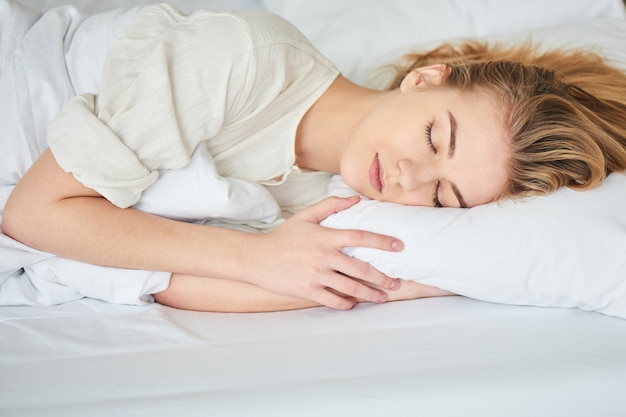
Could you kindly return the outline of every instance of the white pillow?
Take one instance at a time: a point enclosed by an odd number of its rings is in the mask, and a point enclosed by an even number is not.
[[[347,248],[345,253],[368,262],[389,276],[418,281],[476,299],[500,303],[560,307],[574,307],[626,318],[626,174],[612,174],[599,188],[584,192],[562,189],[550,195],[523,200],[494,203],[467,209],[416,207],[366,200],[349,209],[329,217],[322,224],[329,227],[368,230],[397,237],[405,243],[405,251],[394,253],[364,248]],[[336,177],[331,187],[334,195],[349,195],[348,188]]]
[[[161,170],[158,180],[144,191],[139,202],[132,207],[136,209],[165,217],[182,221],[228,220],[234,222],[272,224],[280,218],[281,210],[276,201],[265,187],[258,184],[234,178],[222,177],[217,171],[215,163],[206,146],[198,146],[191,158],[190,163],[181,169],[171,170]]]
[[[547,196],[530,198],[523,201],[495,203],[466,210],[411,207],[373,201],[363,201],[354,207],[329,218],[323,224],[330,227],[365,229],[397,237],[405,241],[406,247],[400,254],[353,247],[346,252],[370,263],[390,276],[415,280],[473,298],[499,303],[578,308],[626,318],[626,174],[613,174],[598,188],[584,193],[564,189]],[[626,68],[626,51],[622,43],[626,36],[626,21],[607,20],[498,37],[498,40],[539,39],[547,48],[560,45],[575,46],[585,45],[603,52],[616,63]],[[336,179],[331,190],[333,194],[354,194]]]
[[[263,0],[266,9],[282,16],[294,23],[312,42],[317,48],[339,67],[345,75],[357,82],[364,82],[368,79],[367,71],[371,68],[381,65],[390,50],[405,51],[417,45],[433,41],[440,41],[458,37],[472,37],[493,35],[525,30],[591,21],[597,19],[624,19],[626,14],[622,0],[572,0],[565,2],[561,0],[504,0],[498,1],[486,0],[464,1],[450,0],[431,1],[421,0]]]

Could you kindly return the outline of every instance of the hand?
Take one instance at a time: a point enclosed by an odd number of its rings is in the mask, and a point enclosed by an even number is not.
[[[332,214],[351,207],[359,201],[358,197],[343,198],[331,197],[302,211],[268,234],[258,236],[263,244],[251,249],[251,265],[258,266],[248,275],[255,277],[248,281],[275,293],[303,298],[337,309],[346,310],[352,308],[358,300],[381,303],[390,299],[384,290],[394,290],[400,288],[400,281],[386,276],[367,263],[345,255],[342,251],[344,247],[367,247],[389,251],[401,251],[404,246],[398,239],[369,232],[356,230],[341,230],[326,228],[318,224]]]
[[[389,297],[389,301],[398,301],[432,297],[449,296],[453,296],[457,294],[435,287],[408,280],[400,280],[402,283],[399,289],[388,292]]]

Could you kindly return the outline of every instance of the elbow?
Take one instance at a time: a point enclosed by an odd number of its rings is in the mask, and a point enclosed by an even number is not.
[[[72,175],[65,172],[57,164],[51,153],[48,149],[41,156],[22,177],[10,194],[3,210],[0,226],[3,234],[32,248],[46,251],[46,247],[58,240],[58,235],[66,232],[63,225],[73,220],[70,213],[59,209],[59,203],[70,197],[87,195]]]
[[[34,227],[32,218],[29,219],[30,208],[28,206],[24,207],[23,204],[20,204],[19,199],[15,198],[11,195],[8,200],[1,214],[0,231],[5,235],[15,240],[32,247],[36,249],[36,245],[30,240],[31,234],[31,228]]]
[[[2,217],[0,225],[3,234],[14,239],[19,235],[19,223],[18,216],[19,212],[14,209],[14,205],[10,203],[12,202],[10,198],[5,205],[2,212]]]

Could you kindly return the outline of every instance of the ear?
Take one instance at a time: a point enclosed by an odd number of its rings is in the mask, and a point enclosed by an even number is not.
[[[436,64],[430,66],[417,68],[411,71],[402,81],[400,87],[402,92],[415,87],[420,87],[428,85],[440,85],[442,82],[447,69],[447,64]]]

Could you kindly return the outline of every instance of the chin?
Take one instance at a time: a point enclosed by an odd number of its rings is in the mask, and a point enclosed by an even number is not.
[[[344,159],[340,168],[340,175],[343,182],[352,190],[365,197],[372,199],[374,190],[372,189],[367,177],[363,175],[364,171],[367,175],[367,168],[363,168],[352,160],[346,160]]]

